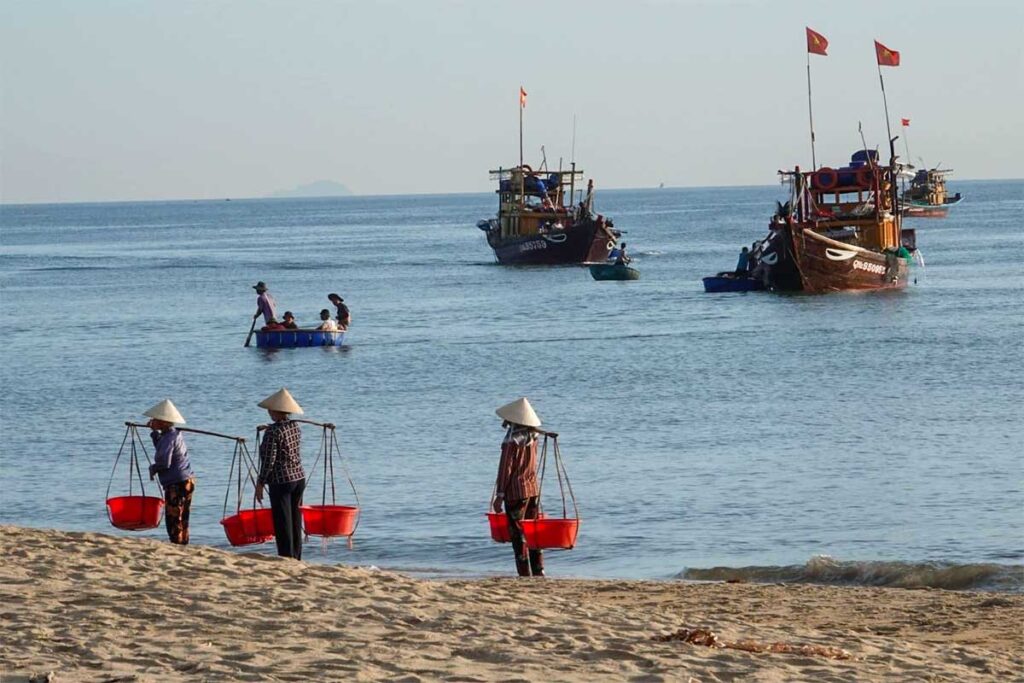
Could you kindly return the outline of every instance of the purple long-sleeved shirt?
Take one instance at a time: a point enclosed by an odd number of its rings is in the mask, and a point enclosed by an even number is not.
[[[276,304],[273,298],[267,291],[259,293],[257,301],[259,312],[263,315],[265,324],[270,324],[271,320],[276,320]]]
[[[158,474],[161,486],[166,486],[188,480],[194,476],[183,434],[176,429],[171,428],[163,432],[151,431],[151,436],[156,450],[151,472]]]

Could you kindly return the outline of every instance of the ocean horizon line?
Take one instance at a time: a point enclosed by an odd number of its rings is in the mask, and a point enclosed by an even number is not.
[[[281,202],[313,200],[348,200],[382,198],[429,197],[445,197],[488,196],[495,194],[493,190],[479,191],[431,192],[395,193],[361,193],[353,191],[347,195],[304,196],[298,197],[276,197],[272,195],[204,197],[179,197],[136,199],[110,199],[47,201],[23,201],[9,202],[0,197],[0,207],[10,208],[32,206],[118,205],[136,204],[183,203],[238,201],[252,202],[261,201]],[[672,190],[759,189],[779,186],[778,182],[756,184],[666,186],[606,187],[599,188],[601,193]],[[1024,182],[1024,178],[960,178],[954,183],[991,183]]]

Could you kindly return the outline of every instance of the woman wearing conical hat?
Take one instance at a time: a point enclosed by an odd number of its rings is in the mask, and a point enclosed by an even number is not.
[[[195,480],[183,434],[175,428],[174,424],[185,424],[185,419],[170,400],[166,399],[146,411],[144,415],[151,419],[147,422],[155,448],[154,462],[149,469],[150,478],[158,477],[165,496],[165,522],[170,541],[175,544],[187,545],[189,541],[189,520],[192,497],[195,489]]]
[[[496,409],[496,414],[502,418],[506,433],[502,444],[496,484],[494,511],[500,513],[504,507],[519,576],[544,576],[542,551],[538,549],[528,549],[521,525],[522,519],[531,519],[537,517],[539,489],[537,474],[537,427],[541,427],[541,421],[525,397]]]
[[[293,414],[303,414],[303,410],[285,387],[257,404],[268,411],[272,423],[265,431],[259,447],[260,469],[256,483],[256,498],[262,502],[264,487],[269,488],[270,500],[278,552],[280,556],[302,559],[302,520],[300,508],[306,483],[300,452],[301,435],[299,425],[289,418]]]

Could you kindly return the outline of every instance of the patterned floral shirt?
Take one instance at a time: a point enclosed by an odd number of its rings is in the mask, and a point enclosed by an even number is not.
[[[302,480],[305,476],[302,464],[300,451],[301,433],[298,423],[287,419],[272,424],[265,432],[259,449],[260,461],[260,471],[256,482],[260,484],[279,484]]]

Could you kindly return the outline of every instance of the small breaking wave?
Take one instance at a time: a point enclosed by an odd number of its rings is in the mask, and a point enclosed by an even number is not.
[[[951,590],[976,591],[1024,592],[1024,565],[987,563],[961,564],[934,562],[862,561],[845,561],[826,556],[814,556],[805,565],[695,568],[687,568],[675,577],[688,580],[769,583],[803,583],[831,585],[877,586],[907,588],[935,588]]]

